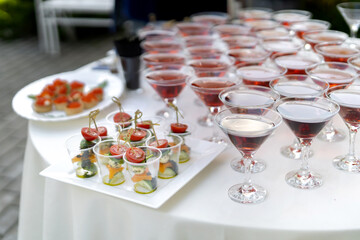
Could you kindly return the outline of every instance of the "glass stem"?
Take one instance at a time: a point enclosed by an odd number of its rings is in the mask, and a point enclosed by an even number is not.
[[[302,150],[301,155],[302,156],[301,171],[305,172],[305,173],[309,171],[309,167],[308,163],[309,155],[310,144],[308,143],[307,143],[300,141],[301,146]]]
[[[250,186],[252,185],[251,178],[251,173],[250,169],[251,163],[253,160],[251,154],[250,156],[244,155],[244,161],[245,167],[244,176],[245,174],[244,179],[245,177],[244,182],[244,184],[248,185],[246,186]]]
[[[349,133],[350,131],[349,146],[349,151],[348,156],[355,157],[355,141],[356,137],[357,129],[352,129],[350,126],[350,130]]]
[[[351,36],[352,38],[356,38],[357,37],[358,27],[360,27],[356,24],[352,24],[350,27]]]
[[[220,111],[220,107],[209,107],[209,114],[210,112],[209,118],[210,118],[213,123],[214,121],[214,116]],[[219,139],[219,135],[218,132],[216,128],[213,128],[212,134],[212,138],[216,143]]]

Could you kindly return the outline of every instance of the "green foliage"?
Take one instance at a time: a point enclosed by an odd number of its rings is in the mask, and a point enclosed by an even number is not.
[[[34,5],[33,0],[0,0],[0,38],[5,39],[10,39],[18,37],[22,37],[34,33],[36,28],[35,26],[35,22]]]

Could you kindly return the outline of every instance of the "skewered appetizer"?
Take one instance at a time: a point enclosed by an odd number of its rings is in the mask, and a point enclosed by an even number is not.
[[[54,110],[60,111],[64,111],[68,115],[72,115],[77,114],[81,112],[85,109],[88,109],[96,106],[103,98],[103,88],[107,85],[106,81],[93,88],[88,93],[84,93],[85,84],[81,82],[76,80],[69,82],[65,80],[61,79],[55,79],[51,84],[47,84],[38,95],[29,95],[30,98],[34,99],[34,103],[32,105],[33,110],[38,113],[45,113],[50,112]]]

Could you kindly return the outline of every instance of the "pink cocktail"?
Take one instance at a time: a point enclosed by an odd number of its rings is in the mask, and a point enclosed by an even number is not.
[[[279,53],[272,56],[272,58],[276,65],[287,69],[287,74],[306,74],[305,69],[309,67],[313,66],[323,61],[323,57],[321,55],[314,53],[306,51],[301,51],[303,52],[287,53]]]
[[[291,25],[290,29],[294,31],[298,37],[302,39],[305,32],[314,31],[318,31],[325,30],[329,29],[331,25],[329,22],[321,20],[312,19],[304,21],[295,23]]]

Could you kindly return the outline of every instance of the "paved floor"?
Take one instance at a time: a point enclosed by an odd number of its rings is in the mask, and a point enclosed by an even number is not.
[[[49,56],[39,52],[36,38],[22,40],[18,40],[10,42],[0,42],[0,147],[0,239],[5,240],[12,240],[17,239],[17,231],[20,193],[23,158],[27,134],[27,120],[19,117],[12,111],[11,102],[13,97],[17,91],[29,83],[33,81],[52,74],[75,69],[90,62],[105,56],[105,52],[112,48],[112,40],[110,36],[93,37],[75,42],[62,43],[62,54],[59,56]]]

